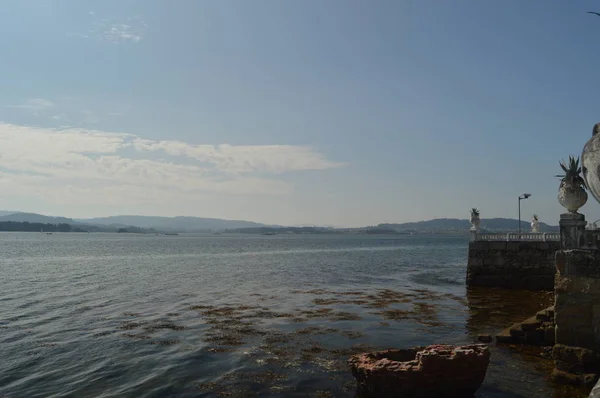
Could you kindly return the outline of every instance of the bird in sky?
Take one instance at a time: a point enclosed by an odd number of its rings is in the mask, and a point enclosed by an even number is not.
[[[600,16],[600,13],[596,12],[590,12],[592,11],[588,12],[586,13],[588,13]]]

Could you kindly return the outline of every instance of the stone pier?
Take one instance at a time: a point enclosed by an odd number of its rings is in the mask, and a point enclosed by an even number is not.
[[[555,267],[554,260],[556,251],[560,249],[560,241],[482,241],[471,241],[469,247],[466,282],[468,286],[479,287],[495,287],[530,290],[553,290],[554,286]]]

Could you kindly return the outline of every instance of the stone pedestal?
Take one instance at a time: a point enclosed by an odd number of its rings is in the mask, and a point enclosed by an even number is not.
[[[471,228],[470,231],[470,242],[475,242],[477,239],[477,231],[473,228]]]
[[[589,398],[600,398],[600,382],[597,382],[597,383],[592,390],[589,396]]]
[[[555,276],[555,338],[556,344],[553,349],[553,358],[555,362],[555,368],[552,374],[552,380],[581,385],[593,385],[600,370],[600,364],[598,355],[600,351],[600,250],[583,250],[575,249],[557,251],[555,261],[557,272]],[[561,223],[561,236],[563,231],[563,227]],[[579,239],[570,234],[571,238]]]
[[[585,241],[585,228],[587,223],[583,214],[575,213],[564,213],[560,215],[559,227],[560,225],[561,249],[563,250],[583,248]]]

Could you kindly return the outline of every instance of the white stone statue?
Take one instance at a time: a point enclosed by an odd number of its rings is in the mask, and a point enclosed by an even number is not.
[[[538,215],[534,214],[532,218],[531,223],[532,232],[535,233],[539,233],[539,220]]]
[[[472,208],[471,211],[470,221],[472,225],[471,230],[478,232],[479,231],[480,223],[480,213],[478,209],[476,208]]]

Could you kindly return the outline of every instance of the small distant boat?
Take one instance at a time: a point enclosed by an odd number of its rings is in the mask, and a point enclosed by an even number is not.
[[[172,236],[176,236],[180,234],[176,233],[165,233],[164,235]]]
[[[276,235],[276,233],[274,232],[267,232],[263,233],[263,235]]]
[[[46,232],[47,235],[52,235],[52,232]]]

